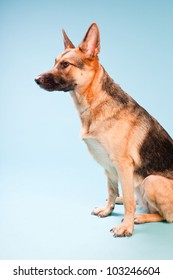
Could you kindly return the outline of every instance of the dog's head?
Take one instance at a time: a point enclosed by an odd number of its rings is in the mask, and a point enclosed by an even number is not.
[[[99,30],[96,24],[94,22],[89,28],[83,40],[79,46],[75,47],[63,29],[64,47],[65,47],[64,51],[61,55],[56,58],[55,63],[53,69],[49,71],[39,75],[34,81],[42,88],[49,91],[65,91],[79,90],[88,86],[91,82],[95,72],[98,66],[98,54],[100,50],[100,39]]]

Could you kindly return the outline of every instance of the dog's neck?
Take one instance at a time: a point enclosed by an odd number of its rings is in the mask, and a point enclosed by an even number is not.
[[[115,83],[102,66],[99,63],[99,65],[91,83],[83,88],[76,91],[70,92],[73,99],[79,114],[82,124],[83,130],[87,133],[91,132],[93,125],[97,126],[102,120],[102,116],[104,113],[104,119],[109,118],[114,115],[115,116],[130,106],[134,107],[136,103],[130,96],[123,91],[119,85]]]
[[[99,65],[97,69],[93,75],[93,77],[92,81],[88,84],[76,90],[70,92],[71,95],[73,99],[79,114],[81,116],[89,110],[96,102],[102,90],[101,88],[102,86],[101,80],[103,76],[104,72],[104,70],[100,64]]]

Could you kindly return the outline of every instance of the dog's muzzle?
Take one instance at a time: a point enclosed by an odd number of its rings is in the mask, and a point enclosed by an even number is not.
[[[42,74],[35,78],[35,82],[42,88],[49,91],[65,91],[65,92],[69,91],[74,90],[74,89],[76,85],[74,81],[75,80],[71,80],[67,81],[60,77],[59,78],[55,78],[52,74],[53,73],[44,73],[46,74]]]
[[[55,83],[53,75],[50,73],[44,73],[46,74],[42,74],[35,78],[35,82],[42,88],[49,91],[59,90],[60,86],[60,84],[59,83]]]

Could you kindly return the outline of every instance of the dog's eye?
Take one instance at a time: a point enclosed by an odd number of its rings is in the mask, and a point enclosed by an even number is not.
[[[71,64],[67,61],[63,61],[62,60],[61,65],[63,68],[66,68]]]

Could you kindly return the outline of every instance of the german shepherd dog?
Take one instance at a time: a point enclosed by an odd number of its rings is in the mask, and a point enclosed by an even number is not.
[[[49,91],[59,91],[70,92],[75,104],[82,123],[81,137],[88,147],[88,149],[94,158],[104,169],[107,177],[108,191],[108,199],[105,207],[94,208],[93,213],[100,217],[105,217],[111,214],[114,208],[116,200],[119,195],[118,186],[118,182],[122,185],[122,190],[124,206],[124,218],[121,225],[112,228],[114,237],[131,236],[134,228],[134,223],[139,224],[149,222],[157,222],[162,221],[173,222],[173,141],[168,134],[154,118],[131,97],[122,90],[119,85],[114,82],[99,62],[98,55],[100,48],[100,36],[97,24],[93,23],[89,28],[83,40],[79,46],[75,47],[63,29],[64,44],[65,48],[62,54],[57,57],[53,69],[38,76],[35,80],[38,85],[42,88]],[[135,214],[136,206],[135,195],[140,206],[147,210],[146,214]]]

